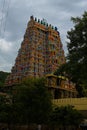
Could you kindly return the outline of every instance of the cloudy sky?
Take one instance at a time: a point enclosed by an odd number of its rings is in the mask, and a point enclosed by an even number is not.
[[[17,56],[18,52],[19,49],[27,26],[27,24],[29,20],[31,15],[33,15],[38,18],[41,19],[45,18],[49,24],[52,24],[53,26],[57,26],[60,33],[62,44],[63,42],[63,47],[66,53],[67,51],[66,45],[67,37],[66,39],[67,31],[68,31],[73,27],[73,23],[70,20],[71,16],[75,17],[80,16],[85,12],[83,11],[87,11],[87,0],[0,0],[0,71],[5,71],[10,72],[13,65],[14,65],[16,56]]]

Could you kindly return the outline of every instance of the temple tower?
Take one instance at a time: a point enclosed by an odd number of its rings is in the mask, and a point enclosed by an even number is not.
[[[10,86],[11,85],[21,82],[23,78],[30,77],[42,77],[46,75],[46,74],[50,74],[54,72],[60,65],[65,63],[65,59],[64,52],[61,41],[59,32],[57,29],[57,27],[53,27],[50,23],[49,25],[45,19],[44,19],[40,21],[40,19],[35,18],[32,16],[31,16],[29,21],[27,27],[24,37],[23,41],[21,44],[21,46],[18,52],[17,58],[16,58],[14,66],[12,68],[11,73],[6,80],[6,85]]]

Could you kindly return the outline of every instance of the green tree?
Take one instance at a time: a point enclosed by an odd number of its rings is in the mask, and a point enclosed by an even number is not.
[[[73,16],[71,19],[75,25],[73,29],[70,30],[72,31],[68,31],[68,33],[67,37],[70,41],[67,43],[68,51],[69,52],[67,58],[70,63],[71,63],[72,67],[72,72],[76,74],[75,75],[78,77],[74,77],[81,81],[87,82],[87,66],[86,68],[87,60],[87,12],[83,12],[85,13],[82,16],[82,17],[73,18]]]
[[[5,80],[10,73],[6,72],[0,71],[0,91],[3,91],[4,90],[4,86]]]
[[[80,113],[75,109],[72,108],[74,107],[67,105],[69,106],[66,106],[56,107],[53,111],[50,117],[50,124],[54,127],[64,127],[65,128],[66,127],[67,129],[67,126],[72,126],[76,127],[79,126],[79,125],[83,119],[83,116],[80,114],[82,113]]]
[[[49,115],[52,109],[52,106],[51,97],[46,87],[45,86],[45,80],[40,78],[41,79],[27,79],[20,85],[16,86],[16,87],[13,91],[13,99],[14,105],[18,112],[20,118],[20,122],[22,123],[31,124],[31,123],[42,124],[47,122],[49,118]]]
[[[4,82],[6,78],[10,73],[6,72],[0,71],[0,81],[4,83]]]
[[[86,68],[87,62],[87,12],[83,12],[85,13],[81,16],[83,17],[79,17],[73,18],[72,16],[71,20],[73,21],[74,25],[74,26],[71,30],[67,32],[67,38],[69,39],[67,43],[68,53],[66,59],[67,59],[67,63],[61,67],[60,68],[57,72],[57,74],[60,73],[64,74],[69,77],[72,81],[76,83],[77,90],[79,91],[79,95],[82,96],[87,96],[86,90],[84,89],[87,89],[87,66]]]
[[[0,123],[7,123],[9,129],[10,129],[10,125],[13,119],[13,108],[11,102],[10,104],[10,100],[8,95],[3,93],[4,94],[0,94]]]

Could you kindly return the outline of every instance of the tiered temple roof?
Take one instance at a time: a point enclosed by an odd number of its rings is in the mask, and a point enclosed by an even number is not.
[[[21,46],[18,52],[18,55],[15,61],[15,63],[13,67],[12,68],[11,73],[6,80],[6,81],[5,85],[9,86],[13,85],[17,83],[19,83],[24,79],[22,78],[29,77],[42,77],[46,75],[46,74],[50,74],[55,72],[58,68],[60,65],[65,63],[65,59],[63,47],[61,41],[59,32],[57,28],[58,27],[53,27],[50,23],[49,25],[45,19],[44,19],[40,21],[40,19],[35,18],[32,16],[31,16],[29,21],[27,27],[24,37],[23,41],[21,44]]]

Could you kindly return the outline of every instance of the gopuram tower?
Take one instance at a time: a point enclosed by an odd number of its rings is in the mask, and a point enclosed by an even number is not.
[[[8,86],[10,86],[19,83],[24,79],[22,78],[31,77],[42,77],[48,74],[54,73],[59,66],[65,63],[65,59],[64,52],[61,41],[59,32],[57,29],[57,27],[53,27],[50,23],[50,26],[46,21],[45,19],[41,20],[33,17],[34,16],[31,16],[29,21],[27,27],[24,37],[23,41],[21,44],[21,46],[18,52],[17,58],[16,58],[14,66],[12,67],[11,74],[7,77],[5,85]]]

